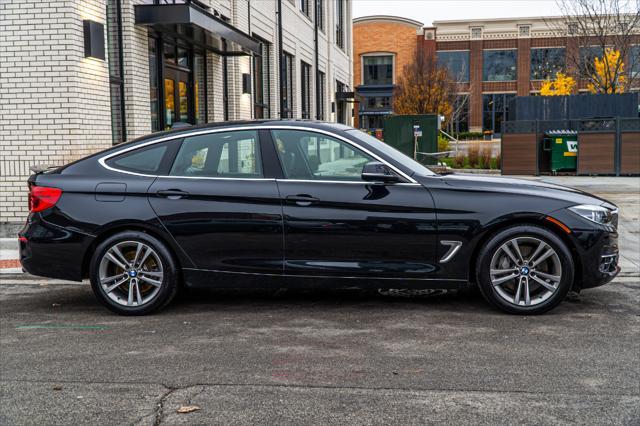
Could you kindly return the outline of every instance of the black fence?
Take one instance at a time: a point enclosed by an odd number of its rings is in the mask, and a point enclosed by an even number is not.
[[[539,120],[568,120],[611,117],[634,118],[639,117],[639,93],[626,93],[621,94],[578,95],[566,96],[528,96],[516,97],[509,101],[508,116],[508,121]]]

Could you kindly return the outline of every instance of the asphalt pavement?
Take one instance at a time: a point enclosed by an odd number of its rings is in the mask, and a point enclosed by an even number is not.
[[[203,291],[184,293],[162,313],[144,317],[118,317],[97,304],[88,284],[40,279],[26,275],[6,274],[0,277],[0,424],[141,424],[446,424],[640,424],[640,276],[634,271],[639,253],[633,249],[638,237],[638,202],[618,184],[595,189],[608,192],[614,202],[627,204],[623,227],[628,270],[611,284],[570,296],[561,306],[544,315],[527,317],[507,315],[491,308],[475,290],[434,295],[382,295],[374,291]]]

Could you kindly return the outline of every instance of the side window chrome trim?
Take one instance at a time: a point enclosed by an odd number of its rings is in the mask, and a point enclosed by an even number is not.
[[[306,183],[319,183],[342,184],[347,184],[370,185],[378,185],[374,182],[363,181],[337,180],[316,180],[294,179],[289,179],[284,178],[280,179],[274,179],[278,182],[283,182]],[[401,182],[397,183],[386,184],[384,185],[391,186],[415,186],[422,187],[422,185],[418,183],[406,182]]]
[[[347,143],[355,148],[364,152],[386,165],[410,183],[420,185],[415,180],[371,151],[338,134],[321,129],[306,127],[279,125],[264,125],[260,126],[246,126],[230,128],[210,129],[196,131],[174,135],[152,140],[147,142],[117,151],[100,158],[98,161],[101,166],[109,170],[121,173],[145,177],[182,178],[211,179],[240,180],[275,180],[271,178],[233,178],[211,177],[194,177],[172,176],[165,176],[145,174],[127,171],[115,168],[106,164],[106,161],[115,156],[120,155],[133,150],[138,149],[154,144],[176,139],[213,133],[236,131],[257,130],[263,129],[270,130],[291,130],[308,131],[314,133],[324,134],[343,141]],[[314,180],[310,180],[310,182],[319,182]],[[285,180],[292,181],[287,179],[282,179]]]

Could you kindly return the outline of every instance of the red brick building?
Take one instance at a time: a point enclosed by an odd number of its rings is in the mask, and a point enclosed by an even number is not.
[[[524,96],[538,93],[544,79],[552,78],[557,71],[571,70],[570,57],[590,57],[601,54],[596,47],[579,47],[574,38],[550,24],[548,18],[533,18],[439,21],[434,22],[432,27],[424,27],[410,20],[416,30],[416,44],[430,52],[435,52],[439,65],[447,67],[460,84],[458,99],[460,107],[454,127],[455,131],[474,131],[491,130],[497,134],[501,133],[501,122],[505,120],[509,100],[515,96]],[[354,85],[361,99],[359,110],[361,127],[371,128],[379,122],[366,119],[371,92],[380,95],[391,93],[388,89],[376,92],[376,79],[371,78],[373,72],[397,74],[402,69],[388,61],[376,61],[374,53],[370,52],[376,45],[385,46],[386,54],[402,55],[406,54],[389,50],[387,41],[397,39],[389,23],[403,20],[403,18],[374,16],[354,19],[354,64],[364,64],[365,54],[369,63],[381,63],[376,67],[363,65],[354,72]],[[629,74],[631,90],[640,90],[640,35],[637,43],[632,47],[625,61],[626,70]],[[408,30],[402,29],[397,38],[403,40],[408,39]],[[580,82],[577,92],[586,90],[586,82]],[[389,106],[387,113],[391,113],[391,98],[381,103]],[[407,44],[403,42],[403,50],[408,50]]]

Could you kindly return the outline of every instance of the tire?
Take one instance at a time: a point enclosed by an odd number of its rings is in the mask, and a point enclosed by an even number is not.
[[[519,225],[502,230],[491,236],[480,251],[476,268],[476,278],[480,291],[488,302],[502,310],[511,314],[532,315],[544,313],[552,309],[562,302],[572,286],[574,278],[574,263],[568,247],[558,236],[544,228],[533,225]]]
[[[93,291],[100,302],[113,312],[122,315],[145,315],[163,308],[171,302],[177,293],[179,276],[177,265],[170,251],[161,241],[143,232],[135,231],[127,231],[113,235],[98,245],[90,261],[90,278]]]

